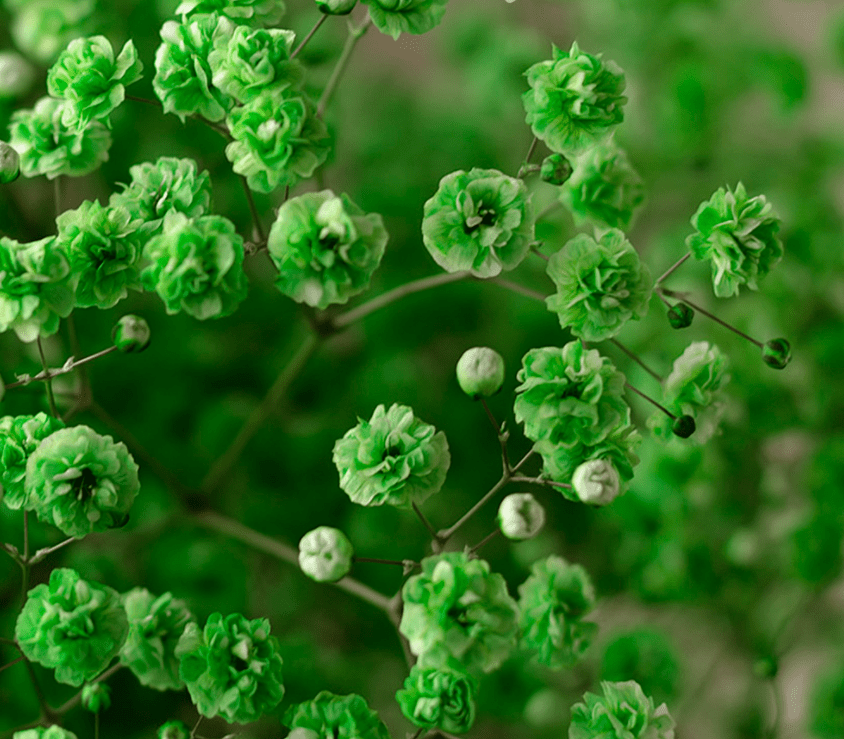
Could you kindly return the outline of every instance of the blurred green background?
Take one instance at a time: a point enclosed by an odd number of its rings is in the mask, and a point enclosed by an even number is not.
[[[656,297],[645,320],[629,323],[618,338],[664,375],[690,341],[714,341],[732,360],[722,433],[702,446],[691,440],[659,444],[643,425],[651,409],[634,397],[630,401],[644,437],[632,489],[604,510],[572,504],[550,489],[531,490],[546,507],[549,522],[538,538],[517,545],[496,537],[480,552],[516,591],[534,560],[553,552],[584,565],[597,586],[599,635],[582,664],[558,674],[516,656],[483,682],[473,738],[551,739],[567,733],[569,707],[602,680],[637,679],[657,701],[666,701],[684,739],[763,737],[778,707],[781,739],[844,737],[844,589],[841,576],[844,515],[844,13],[840,3],[796,0],[451,0],[442,24],[425,36],[382,37],[374,28],[362,39],[326,116],[336,148],[317,181],[304,182],[290,194],[328,187],[383,217],[391,239],[367,297],[439,271],[421,242],[422,207],[441,177],[459,168],[494,167],[514,176],[532,140],[520,99],[525,69],[574,41],[625,69],[629,102],[616,137],[645,181],[648,198],[628,236],[656,276],[682,255],[692,213],[719,187],[743,181],[751,195],[765,194],[783,220],[784,259],[755,292],[724,301],[713,297],[708,265],[690,261],[669,282],[755,338],[788,337],[795,357],[782,373],[764,366],[756,348],[701,316],[686,330],[673,332]],[[110,355],[88,367],[96,405],[72,417],[129,445],[141,467],[142,489],[126,529],[76,542],[34,569],[33,584],[46,580],[52,567],[69,566],[122,592],[138,585],[184,598],[201,620],[214,611],[268,617],[282,645],[287,693],[279,711],[324,689],[363,695],[398,738],[411,729],[392,698],[407,674],[397,635],[381,612],[336,589],[308,581],[297,569],[190,523],[190,510],[216,510],[293,545],[318,524],[343,528],[360,556],[419,559],[429,553],[427,534],[412,513],[356,506],[341,492],[330,454],[335,440],[378,404],[405,403],[448,436],[453,461],[445,487],[423,507],[436,528],[452,524],[500,475],[500,449],[483,410],[462,395],[454,377],[455,361],[470,346],[492,346],[506,359],[509,379],[490,407],[512,427],[511,454],[516,460],[530,447],[513,420],[512,399],[521,358],[530,348],[561,345],[572,338],[540,303],[491,284],[459,283],[411,296],[367,318],[323,345],[251,442],[225,485],[206,498],[190,494],[263,397],[306,330],[298,306],[273,288],[273,266],[265,252],[246,258],[251,294],[232,317],[206,322],[166,314],[156,295],[133,293],[110,311],[78,310],[73,314],[83,356],[109,346],[112,325],[123,313],[140,313],[152,328],[152,345],[141,356]],[[245,236],[251,230],[248,206],[216,132],[128,101],[115,113],[111,158],[97,173],[64,182],[65,208],[108,195],[135,164],[162,156],[193,157],[212,177],[215,212],[231,218]],[[105,32],[116,45],[133,38],[145,66],[144,79],[129,92],[151,98],[158,30],[178,1],[100,0],[80,33]],[[167,719],[196,720],[186,692],[156,694],[123,669],[113,677],[114,707],[102,715],[101,736],[148,737]],[[39,177],[0,187],[0,231],[23,242],[55,233],[52,185]],[[345,20],[331,17],[303,51],[309,88],[320,94],[347,35]],[[39,711],[22,665],[0,673],[0,732],[32,720]],[[36,350],[8,332],[0,336],[0,371],[5,379],[41,369]],[[13,635],[20,581],[13,561],[0,558],[0,636]],[[48,410],[41,384],[7,392],[0,412],[13,415]],[[576,231],[570,215],[558,208],[536,228],[548,251],[561,247]],[[359,563],[352,574],[389,596],[401,586],[399,568]],[[547,295],[554,290],[541,260],[530,257],[507,278]],[[450,548],[476,543],[493,529],[497,498],[455,537]],[[319,17],[313,2],[290,0],[284,24],[302,37]],[[638,387],[657,392],[652,379],[610,344],[600,347]],[[28,97],[0,103],[0,133],[14,108],[31,106],[45,93],[43,65]],[[20,546],[21,514],[0,508],[0,539]],[[44,344],[52,366],[60,365],[71,353],[66,327]],[[36,666],[49,701],[57,705],[74,693]],[[257,739],[285,734],[274,715],[242,732]],[[81,737],[92,735],[92,717],[77,709],[65,723]],[[35,548],[57,543],[60,533],[39,524],[30,527]],[[555,189],[531,178],[537,212],[555,199]],[[11,14],[0,5],[0,49],[11,48]],[[268,225],[283,193],[255,197]],[[204,736],[221,736],[230,730],[219,718],[203,724]],[[54,386],[72,395],[82,386],[75,374]],[[3,665],[16,654],[1,644]]]

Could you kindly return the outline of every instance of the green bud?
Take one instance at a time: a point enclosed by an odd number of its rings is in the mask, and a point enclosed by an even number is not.
[[[530,493],[515,493],[507,496],[503,499],[498,512],[498,520],[501,531],[507,538],[515,540],[523,540],[531,538],[539,532],[545,523],[545,510]]]
[[[456,370],[458,382],[462,390],[474,400],[483,397],[489,397],[499,392],[504,382],[505,372],[504,360],[497,352],[487,347],[475,347],[464,352],[457,364]]]
[[[670,308],[667,314],[668,320],[672,328],[677,329],[685,328],[691,325],[694,317],[694,310],[689,306],[683,303],[679,303]]]
[[[87,710],[93,713],[98,713],[109,708],[111,704],[110,690],[107,684],[99,682],[84,685],[81,694],[81,702],[83,707]]]
[[[762,350],[762,357],[764,362],[769,366],[776,369],[783,369],[788,365],[791,359],[791,351],[790,344],[786,339],[778,338],[766,342]]]
[[[20,173],[20,159],[19,155],[15,149],[7,143],[0,141],[0,184],[7,184],[12,182],[17,179]]]
[[[0,55],[0,99],[12,99],[22,97],[28,92],[35,79],[35,69],[22,55],[13,51],[2,51]]]
[[[330,15],[347,15],[353,10],[358,0],[316,0],[317,7],[322,13]]]
[[[672,425],[672,432],[677,436],[681,438],[688,438],[694,433],[696,426],[693,416],[688,415],[684,415],[677,418]]]
[[[299,542],[299,563],[302,570],[307,576],[318,582],[335,582],[346,576],[351,569],[353,553],[353,546],[344,533],[338,529],[326,526],[321,526],[307,533]]]
[[[571,164],[565,157],[560,154],[554,153],[545,158],[542,163],[540,169],[540,176],[542,180],[552,185],[559,186],[569,179],[573,170]]]
[[[603,459],[595,459],[584,462],[576,468],[572,477],[572,485],[578,497],[582,502],[594,505],[606,505],[618,496],[620,489],[620,478],[618,472],[609,460]]]
[[[112,339],[115,346],[124,353],[137,353],[146,349],[150,341],[150,330],[146,321],[138,316],[129,314],[121,317],[112,331]]]
[[[189,739],[190,735],[190,729],[182,721],[174,720],[165,723],[158,728],[157,735],[158,739]]]

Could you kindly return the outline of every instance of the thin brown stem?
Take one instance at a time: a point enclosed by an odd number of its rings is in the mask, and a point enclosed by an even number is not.
[[[543,478],[524,476],[513,476],[510,478],[512,482],[526,482],[541,485],[545,485],[555,487],[560,487],[568,489],[572,488],[571,484],[549,480]]]
[[[527,172],[530,166],[530,161],[534,153],[539,140],[538,137],[534,136],[527,153],[517,173],[517,178],[523,177]]]
[[[320,27],[328,18],[328,14],[321,14],[321,16],[304,39],[302,41],[293,52],[290,57],[291,61],[298,55]]]
[[[666,408],[655,400],[643,392],[639,390],[626,381],[625,383],[625,387],[631,390],[646,400],[664,413],[673,420],[677,420],[677,416],[672,413]]]
[[[474,553],[476,552],[492,539],[496,537],[500,533],[500,529],[498,527],[485,537],[477,544],[469,550],[470,553]]]
[[[384,564],[399,566],[403,568],[405,567],[405,563],[401,561],[387,559],[353,556],[353,562],[373,563]]]
[[[433,539],[437,540],[437,535],[436,531],[421,511],[416,503],[413,501],[411,501],[412,507],[417,516],[422,523]]]
[[[111,346],[87,357],[67,363],[63,366],[59,368],[46,368],[36,375],[23,380],[8,384],[5,388],[10,389],[25,385],[37,381],[42,381],[47,382],[57,376],[68,373],[81,366],[117,350],[117,346]]]
[[[654,284],[654,287],[657,287],[666,279],[686,261],[692,256],[691,251],[682,257],[678,260],[670,267],[658,278]]]
[[[661,291],[666,295],[676,298],[690,307],[694,310],[699,312],[714,321],[752,343],[761,349],[764,348],[764,344],[754,339],[740,330],[697,305],[691,302],[683,293],[679,293],[663,288]]]
[[[538,301],[544,304],[547,297],[537,291],[535,291],[508,280],[496,277],[488,279],[487,281],[500,286],[504,288],[517,293]]]
[[[454,524],[446,529],[440,531],[437,535],[437,539],[442,542],[447,541],[460,528],[469,520],[498,492],[511,480],[511,476],[505,473],[501,478],[475,505]]]
[[[646,365],[643,360],[616,339],[611,337],[610,341],[622,351],[631,359],[641,366],[645,371],[660,383],[663,381],[659,374]]]
[[[544,254],[535,246],[531,246],[531,252],[545,261],[546,263],[550,261],[550,257],[549,257]]]
[[[6,664],[0,667],[0,673],[7,669],[19,663],[25,659],[27,659],[22,655],[17,658]]]
[[[500,436],[501,434],[501,428],[491,411],[484,397],[479,398],[486,413],[497,434]]]
[[[256,240],[260,243],[266,242],[266,234],[262,225],[259,213],[256,206],[252,192],[245,177],[241,175],[239,178],[246,196],[253,222]]]

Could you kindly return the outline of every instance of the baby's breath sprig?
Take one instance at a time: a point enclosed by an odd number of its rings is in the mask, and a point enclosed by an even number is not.
[[[653,405],[671,419],[673,423],[672,430],[674,434],[683,438],[688,438],[695,430],[695,423],[693,418],[688,415],[677,416],[647,394],[625,381],[625,387],[638,395]]]

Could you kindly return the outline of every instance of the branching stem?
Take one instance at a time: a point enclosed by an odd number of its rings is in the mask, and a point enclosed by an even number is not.
[[[321,13],[319,20],[314,25],[308,34],[291,54],[290,59],[294,59],[298,55],[320,27],[327,19],[329,15]]]
[[[349,33],[339,59],[324,90],[317,107],[316,116],[322,118],[326,108],[347,66],[353,51],[357,43],[360,39],[367,31],[372,20],[368,14],[367,17],[360,26],[355,27],[349,22]]]
[[[650,375],[660,383],[663,381],[660,375],[653,370],[647,365],[644,362],[640,357],[630,350],[624,345],[614,338],[609,340],[614,344],[630,358],[638,364]]]
[[[676,298],[690,307],[694,310],[699,312],[750,342],[763,350],[764,344],[754,339],[740,330],[699,306],[689,300],[684,293],[680,293],[670,290],[662,288],[661,292],[668,296]]]

